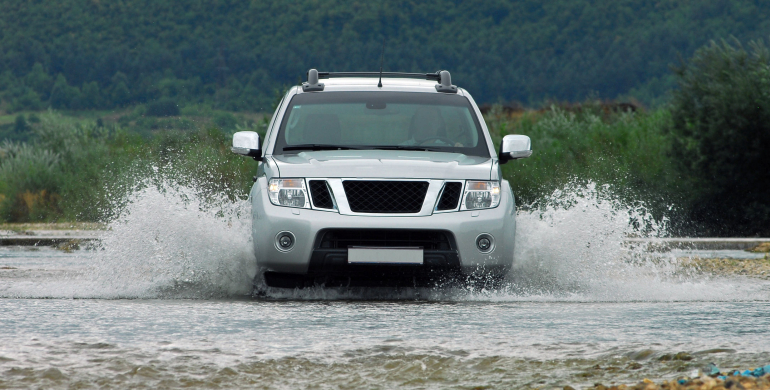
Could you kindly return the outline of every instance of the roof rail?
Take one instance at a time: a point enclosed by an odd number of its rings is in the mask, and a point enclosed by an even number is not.
[[[308,81],[302,84],[303,92],[323,91],[325,87],[324,83],[319,83],[319,79],[325,79],[341,77],[366,77],[407,78],[429,80],[433,80],[439,82],[435,86],[437,92],[450,93],[457,93],[457,87],[451,84],[451,77],[449,72],[445,70],[438,71],[434,73],[413,73],[391,72],[319,72],[315,69],[308,70]]]
[[[393,72],[382,72],[381,74],[378,72],[318,72],[318,78],[323,79],[343,77],[378,77],[380,76],[390,78],[407,78],[429,80],[440,81],[440,76],[439,72],[433,73],[415,73]]]
[[[319,72],[315,69],[310,69],[308,72],[308,81],[303,83],[302,84],[303,92],[323,91],[325,87],[323,83],[318,83],[319,77]]]

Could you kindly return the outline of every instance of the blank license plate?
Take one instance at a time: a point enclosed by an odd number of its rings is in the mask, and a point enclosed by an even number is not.
[[[410,264],[423,265],[423,249],[416,247],[404,247],[400,248],[392,247],[348,247],[348,263],[353,264]]]

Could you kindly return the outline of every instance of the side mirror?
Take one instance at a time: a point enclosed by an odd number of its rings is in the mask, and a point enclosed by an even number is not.
[[[250,131],[243,131],[241,132],[237,132],[233,134],[233,143],[231,149],[233,153],[254,158],[254,160],[261,161],[262,159],[262,152],[259,140],[259,136],[256,132]]]
[[[503,138],[501,145],[498,158],[500,164],[503,164],[510,160],[512,160],[530,157],[532,153],[531,146],[531,141],[529,137],[524,135],[508,135]]]

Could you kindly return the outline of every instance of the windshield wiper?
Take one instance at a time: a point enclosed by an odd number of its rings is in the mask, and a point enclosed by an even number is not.
[[[395,145],[391,145],[393,146],[387,145],[389,146],[372,146],[371,149],[390,150],[397,150],[420,151],[435,151],[440,149],[430,147],[422,146],[417,146]]]
[[[283,151],[302,150],[320,151],[323,150],[358,150],[362,148],[354,146],[337,145],[317,144],[302,144],[300,145],[292,145],[283,147]]]

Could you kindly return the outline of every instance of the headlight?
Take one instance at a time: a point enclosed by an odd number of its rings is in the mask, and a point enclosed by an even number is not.
[[[466,183],[461,210],[468,210],[489,208],[493,208],[498,206],[500,202],[500,182],[496,181],[467,181]]]
[[[304,179],[295,178],[293,179],[271,179],[269,182],[269,187],[268,189],[270,201],[275,205],[291,207],[305,208],[309,208],[310,205]]]

